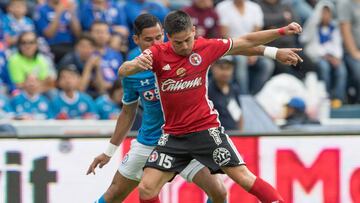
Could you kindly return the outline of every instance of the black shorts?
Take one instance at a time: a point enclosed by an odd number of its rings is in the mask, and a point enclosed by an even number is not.
[[[150,155],[144,167],[144,168],[149,167],[158,169],[164,171],[179,173],[187,166],[192,159],[195,159],[207,167],[208,167],[211,173],[222,173],[221,167],[236,166],[245,164],[243,160],[230,139],[224,132],[224,128],[221,127],[217,128],[213,128],[202,131],[179,136],[174,136],[167,134],[163,134],[159,140],[157,145]]]

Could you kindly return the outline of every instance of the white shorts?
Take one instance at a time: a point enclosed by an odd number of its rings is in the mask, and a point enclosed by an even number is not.
[[[135,139],[131,141],[130,150],[124,157],[120,165],[118,170],[120,174],[129,179],[137,181],[140,181],[143,173],[143,168],[149,156],[153,150],[155,146],[147,146],[140,143]],[[191,182],[196,174],[205,166],[196,160],[192,160],[189,164],[180,174],[186,181]]]

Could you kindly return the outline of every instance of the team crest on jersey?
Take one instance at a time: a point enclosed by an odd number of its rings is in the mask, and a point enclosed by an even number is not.
[[[159,147],[160,146],[165,146],[168,140],[169,134],[164,133],[164,135],[163,133],[158,142]]]
[[[218,128],[210,128],[209,130],[208,128],[209,134],[212,138],[213,138],[215,143],[218,145],[220,145],[222,142],[220,135],[220,132]]]
[[[229,163],[231,159],[231,153],[225,148],[221,147],[216,149],[213,151],[213,158],[214,162],[220,166],[223,166]]]
[[[190,55],[189,59],[190,63],[194,66],[197,66],[201,64],[202,60],[201,56],[199,54],[195,53],[194,53]]]
[[[143,92],[143,96],[145,100],[150,101],[155,101],[157,99],[156,96],[155,91],[153,90],[150,90]]]
[[[182,77],[184,77],[186,74],[186,69],[182,67],[180,68],[176,71],[177,76]]]
[[[150,162],[156,162],[159,156],[157,152],[155,151],[153,151],[149,157],[148,160]]]

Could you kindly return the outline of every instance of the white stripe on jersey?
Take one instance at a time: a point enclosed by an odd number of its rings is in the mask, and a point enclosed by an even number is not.
[[[165,118],[165,110],[164,112],[161,96],[161,92],[159,88],[158,78],[157,77],[156,73],[153,73],[155,78],[155,88],[159,89],[158,90],[159,99],[160,103],[161,109],[163,113],[164,124],[161,126],[162,131],[163,135],[165,133],[163,127],[164,129],[166,121]]]
[[[239,164],[243,164],[245,163],[243,159],[237,150],[235,146],[232,141],[226,133],[224,133],[226,137],[228,142],[235,153],[237,157],[239,160]]]
[[[209,107],[210,113],[211,114],[216,114],[217,116],[217,121],[219,125],[220,128],[221,124],[221,123],[219,119],[219,115],[218,111],[214,108],[213,102],[208,98],[208,73],[210,69],[210,65],[207,69],[205,81],[205,87],[206,89],[205,98]]]

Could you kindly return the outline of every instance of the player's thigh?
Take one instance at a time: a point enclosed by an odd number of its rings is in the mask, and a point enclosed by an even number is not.
[[[191,154],[193,158],[197,160],[201,163],[209,168],[212,173],[221,173],[221,167],[227,166],[227,167],[243,165],[245,164],[242,158],[238,152],[235,146],[230,139],[227,134],[224,133],[224,129],[222,127],[218,128],[212,128],[208,130],[201,132],[201,135],[195,136],[193,137],[194,141],[192,142],[196,144],[188,143],[193,146],[191,148]]]
[[[107,195],[107,199],[110,199],[117,202],[122,201],[136,188],[139,183],[138,181],[132,180],[127,178],[123,176],[117,171],[114,177],[110,186],[105,195],[105,198]]]
[[[126,178],[132,180],[137,181],[139,182],[142,176],[143,172],[143,168],[147,160],[149,155],[152,151],[154,147],[150,146],[147,146],[140,143],[136,140],[134,140],[136,139],[132,140],[131,145],[129,152],[125,155],[120,165],[118,170],[121,175]]]
[[[181,171],[179,175],[183,178],[188,182],[193,182],[194,177],[204,168],[206,167],[198,161],[194,159],[186,166],[186,168],[185,169]]]
[[[196,173],[192,180],[193,182],[203,190],[210,196],[215,196],[226,197],[226,192],[227,192],[222,179],[220,175],[216,174],[211,174],[209,169],[206,167],[204,167]]]
[[[142,178],[139,184],[139,188],[140,196],[144,195],[144,193],[147,194],[153,194],[149,196],[151,196],[155,194],[158,194],[165,183],[166,183],[170,181],[174,178],[175,174],[175,172],[163,171],[156,168],[155,168],[148,167],[144,168],[144,173]]]

